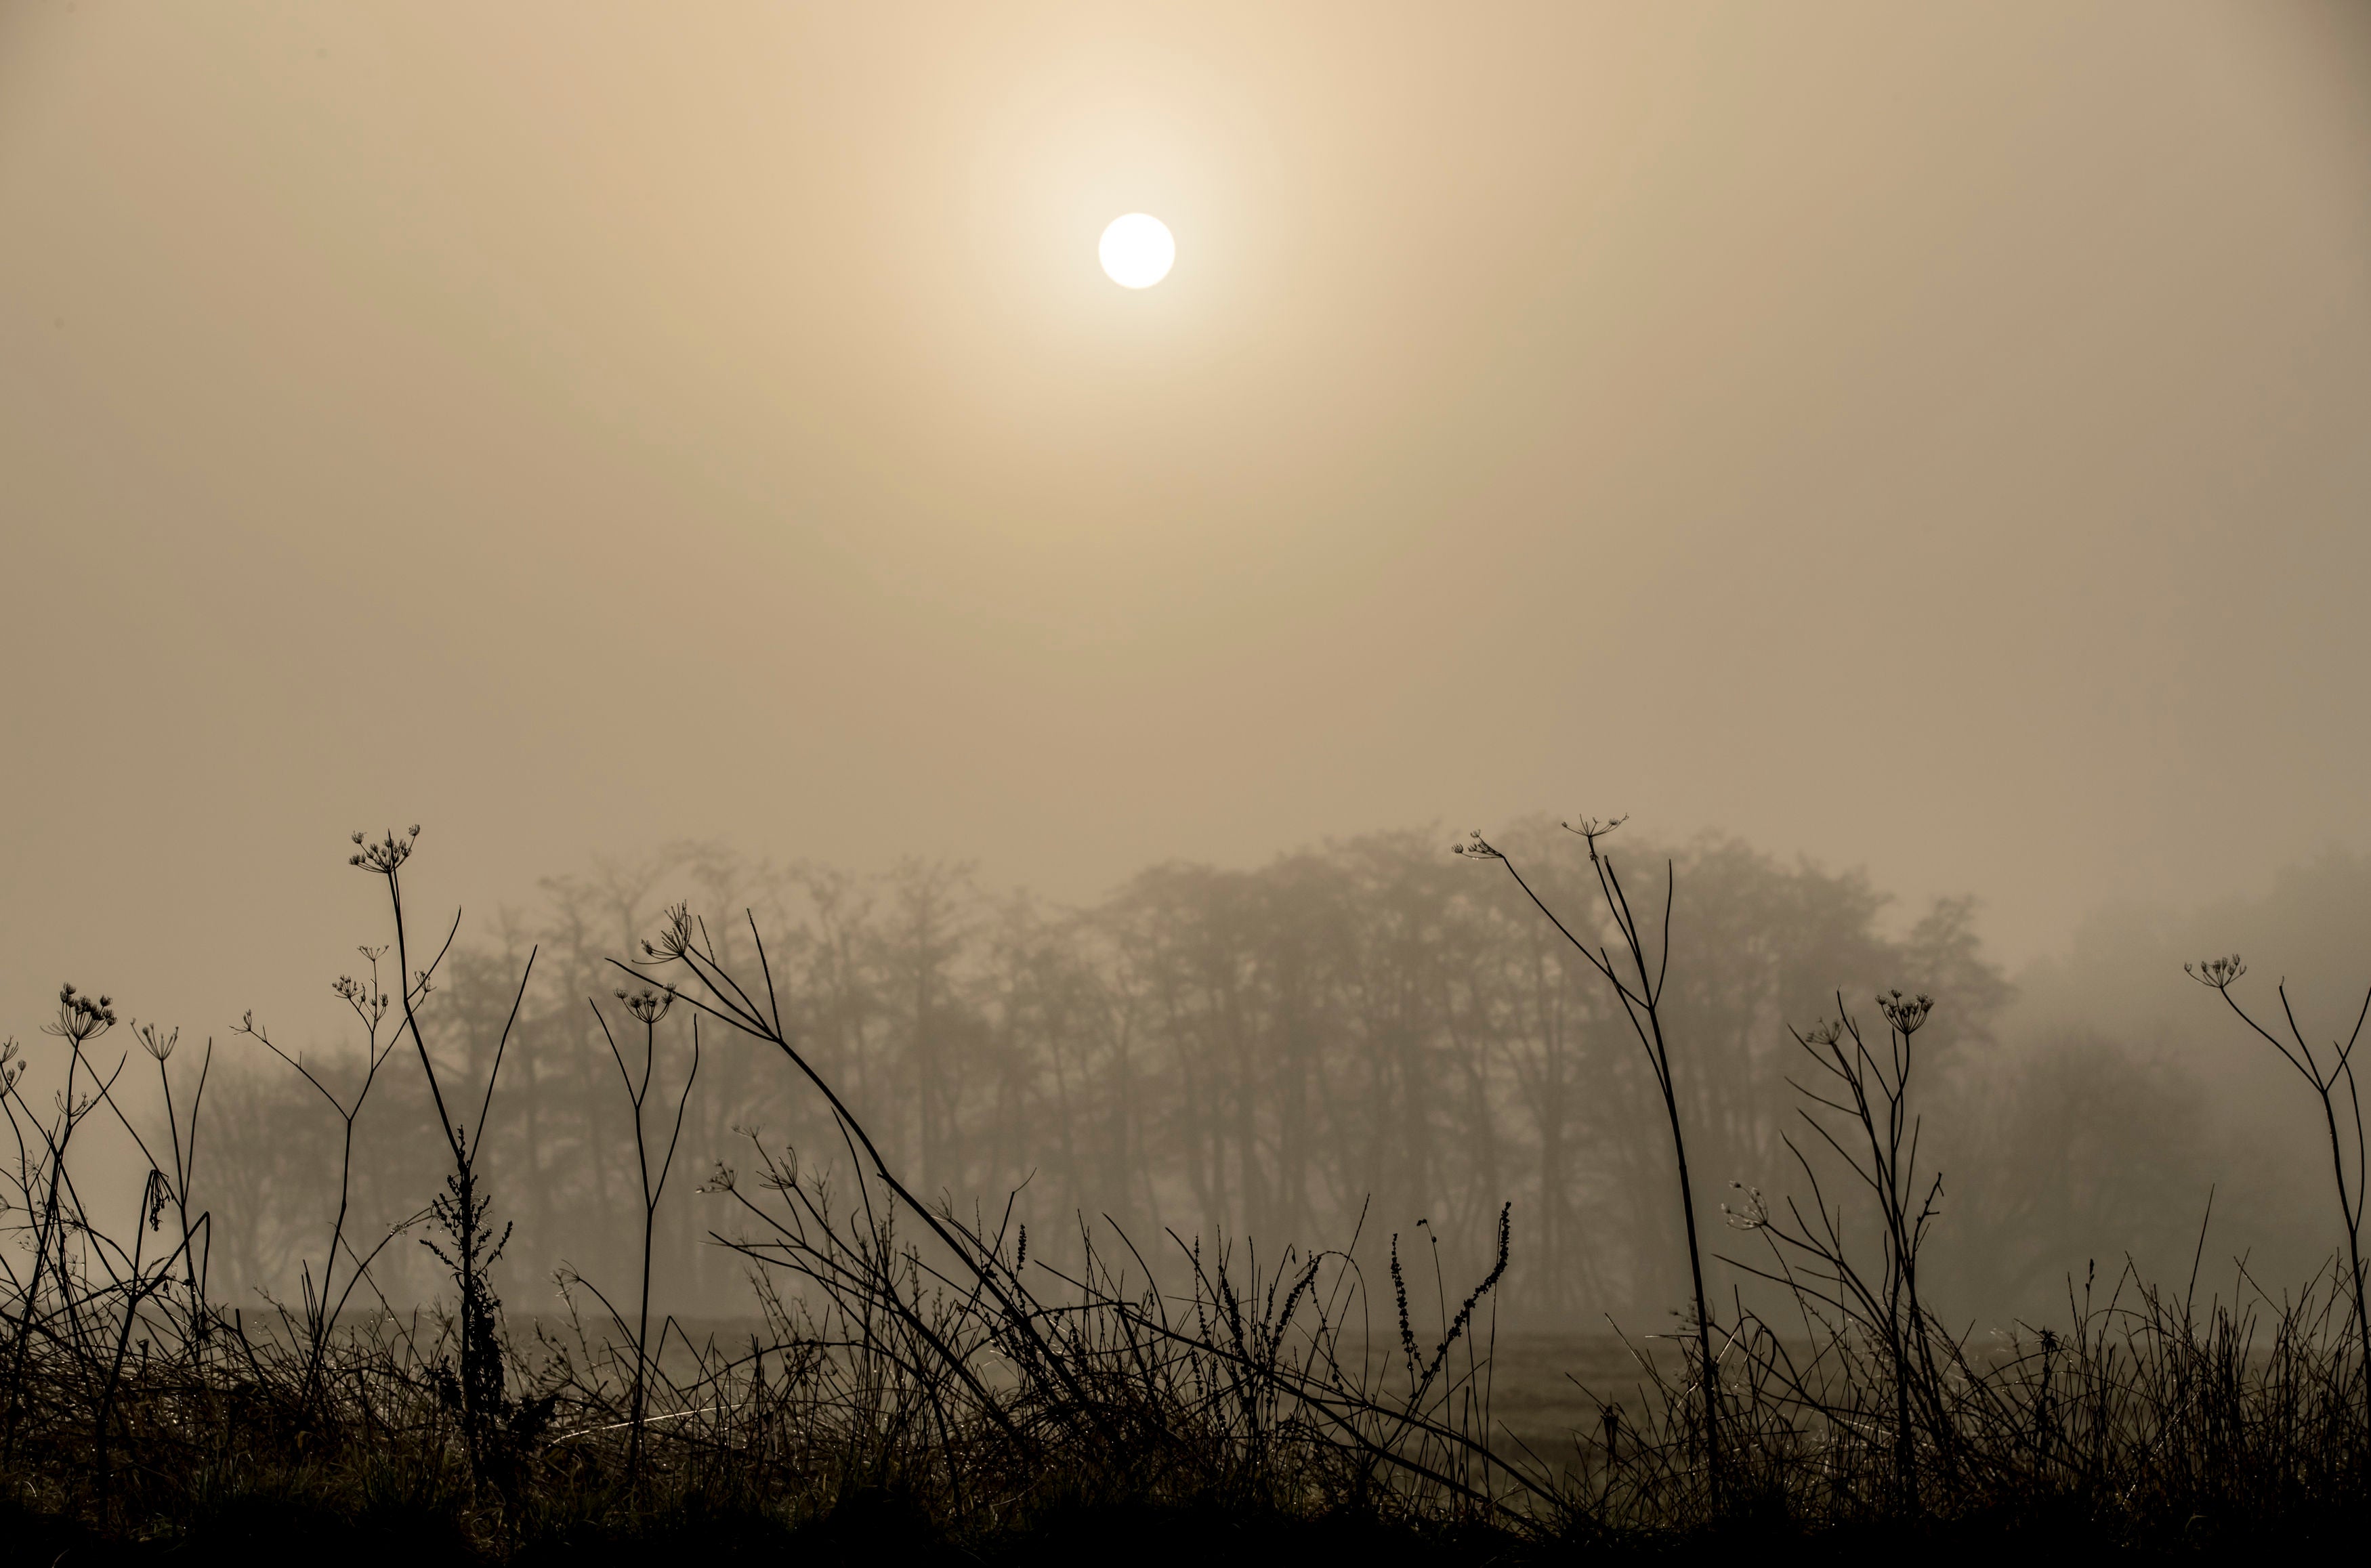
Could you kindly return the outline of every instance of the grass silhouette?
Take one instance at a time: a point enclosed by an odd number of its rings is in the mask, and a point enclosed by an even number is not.
[[[2354,1092],[2350,1055],[2303,1060],[2330,1115],[2346,1245],[2303,1286],[2266,1287],[2246,1272],[2202,1303],[2197,1267],[2178,1295],[2126,1270],[2071,1286],[2064,1320],[1980,1340],[1946,1323],[1917,1283],[1940,1175],[1922,1168],[1911,1091],[1926,999],[1881,997],[1882,1043],[1848,1009],[1795,1036],[1806,1054],[1795,1196],[1737,1189],[1727,1233],[1783,1311],[1702,1298],[1672,1359],[1639,1352],[1635,1390],[1556,1449],[1520,1440],[1493,1416],[1494,1305],[1518,1232],[1502,1208],[1492,1267],[1462,1290],[1434,1263],[1432,1310],[1395,1234],[1387,1281],[1370,1289],[1357,1243],[1313,1251],[1081,1222],[1055,1261],[1007,1208],[968,1216],[910,1188],[786,1020],[758,921],[739,962],[681,905],[622,969],[641,1055],[607,1037],[635,1121],[644,1214],[633,1320],[589,1281],[565,1279],[569,1315],[513,1332],[486,1275],[503,1234],[418,1020],[441,958],[411,971],[399,876],[417,833],[368,848],[390,892],[399,1001],[372,974],[339,991],[370,1032],[367,1072],[342,1094],[283,1052],[347,1129],[336,1222],[298,1299],[251,1317],[207,1289],[213,1219],[191,1206],[210,1052],[174,1069],[175,1036],[133,1026],[161,1084],[166,1128],[147,1127],[100,1042],[118,1026],[111,1000],[63,988],[53,1022],[65,1087],[46,1103],[28,1092],[20,1052],[0,1055],[0,1097],[14,1136],[0,1263],[0,1532],[40,1560],[195,1560],[331,1550],[360,1561],[812,1558],[1047,1562],[1123,1551],[1152,1561],[1350,1551],[1368,1560],[1565,1561],[1577,1553],[1684,1555],[1786,1539],[1946,1554],[2080,1546],[2200,1551],[2323,1539],[2363,1522],[2371,1455],[2359,1241],[2361,1147],[2338,1134]],[[760,1331],[731,1343],[650,1316],[651,1238],[697,1059],[654,1137],[642,1125],[668,1009],[780,1057],[825,1103],[845,1162],[748,1142],[703,1183],[735,1216],[711,1239],[747,1262]],[[407,1035],[417,1048],[453,1166],[431,1208],[374,1239],[349,1234],[352,1125],[382,1066]],[[128,1238],[87,1209],[69,1157],[95,1118],[127,1133],[151,1170]],[[1631,971],[1606,964],[1655,1063],[1685,1170],[1676,1061],[1654,1011],[1670,937],[1651,951],[1611,886]],[[399,1313],[375,1288],[372,1263],[396,1235],[433,1222],[457,1295],[449,1309]],[[500,1072],[508,1025],[489,1051],[477,1136]],[[2236,962],[2209,978],[2227,998]]]

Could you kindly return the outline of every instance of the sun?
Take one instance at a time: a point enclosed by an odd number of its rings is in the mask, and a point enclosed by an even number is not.
[[[1144,289],[1159,282],[1170,272],[1175,258],[1175,243],[1168,228],[1156,218],[1141,213],[1124,215],[1113,221],[1104,231],[1099,245],[1099,256],[1105,271],[1116,282],[1130,289]]]

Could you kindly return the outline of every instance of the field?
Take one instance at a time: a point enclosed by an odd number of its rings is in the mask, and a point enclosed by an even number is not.
[[[441,1307],[400,1311],[380,1298],[369,1245],[346,1229],[352,1142],[334,1229],[293,1300],[226,1305],[204,1286],[214,1219],[189,1201],[202,1103],[166,1034],[133,1031],[159,1081],[166,1124],[143,1129],[99,1042],[119,1026],[110,999],[62,989],[52,1032],[65,1052],[64,1085],[45,1106],[8,1063],[6,1100],[16,1136],[0,1439],[12,1533],[53,1557],[205,1560],[292,1551],[416,1562],[422,1554],[513,1562],[655,1553],[1016,1561],[1354,1551],[1363,1557],[1526,1561],[1732,1550],[1741,1538],[1984,1552],[2059,1549],[2205,1551],[2356,1530],[2371,1470],[2360,1227],[2361,1136],[2350,1061],[2267,1032],[2326,1107],[2346,1248],[2304,1285],[2145,1281],[2128,1268],[2071,1282],[2064,1318],[1980,1336],[1942,1318],[1922,1295],[1919,1269],[1940,1185],[1919,1163],[1910,1098],[1926,997],[1880,997],[1881,1029],[1843,1017],[1797,1036],[1831,1166],[1804,1159],[1799,1194],[1731,1193],[1719,1242],[1759,1277],[1755,1298],[1706,1299],[1659,966],[1667,944],[1596,854],[1610,944],[1590,957],[1665,1089],[1696,1298],[1658,1334],[1498,1332],[1498,1297],[1513,1245],[1504,1208],[1488,1265],[1454,1280],[1414,1243],[1309,1251],[1174,1235],[1150,1262],[1139,1238],[1093,1224],[1052,1248],[1012,1218],[919,1197],[784,1023],[763,939],[732,958],[679,906],[646,943],[618,1001],[644,1035],[610,1045],[633,1122],[644,1202],[638,1296],[563,1274],[564,1318],[506,1313],[493,1273],[513,1234],[478,1158],[507,1033],[480,1085],[441,1074],[416,1021],[434,967],[413,964],[399,876],[412,841],[389,836],[353,858],[387,885],[400,995],[356,985],[347,999],[372,1030],[369,1072],[346,1098],[290,1058],[351,1126],[389,1064],[417,1066],[436,1110],[447,1173],[416,1225],[450,1282]],[[750,1271],[752,1314],[703,1324],[651,1311],[652,1233],[677,1142],[650,1079],[657,1023],[677,1008],[775,1055],[827,1110],[845,1160],[824,1166],[765,1150],[702,1182],[731,1216],[713,1233]],[[120,1236],[92,1220],[76,1186],[75,1137],[110,1120],[150,1158],[140,1225]],[[2252,1027],[2226,960],[2196,974]],[[1516,868],[1478,837],[1465,853]]]

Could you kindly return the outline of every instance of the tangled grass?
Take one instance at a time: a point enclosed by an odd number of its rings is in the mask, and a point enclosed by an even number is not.
[[[1493,1413],[1494,1303],[1515,1242],[1502,1210],[1492,1268],[1461,1293],[1435,1278],[1428,1314],[1392,1238],[1387,1279],[1369,1281],[1359,1245],[1309,1252],[1164,1235],[1157,1269],[1134,1238],[1083,1223],[1051,1259],[1011,1216],[966,1216],[914,1195],[781,1022],[755,923],[756,970],[735,973],[681,907],[642,950],[627,1009],[646,1026],[641,1061],[611,1043],[640,1129],[660,1017],[670,1006],[780,1055],[827,1102],[841,1142],[829,1167],[759,1143],[705,1183],[735,1216],[712,1238],[748,1263],[758,1327],[735,1343],[649,1322],[648,1251],[635,1310],[566,1275],[567,1317],[514,1332],[486,1280],[499,1240],[458,1121],[445,1126],[457,1170],[440,1208],[460,1309],[401,1315],[376,1297],[368,1248],[340,1226],[297,1300],[250,1318],[205,1289],[212,1219],[190,1205],[207,1065],[177,1079],[170,1037],[136,1031],[163,1084],[167,1128],[141,1127],[97,1043],[117,1025],[110,1001],[64,990],[52,1032],[66,1047],[65,1088],[45,1107],[24,1093],[21,1061],[0,1058],[0,1090],[17,1142],[5,1216],[20,1244],[0,1292],[0,1530],[40,1560],[208,1560],[299,1550],[372,1561],[526,1562],[695,1551],[706,1557],[1062,1559],[1122,1551],[1156,1561],[1348,1551],[1374,1560],[1560,1561],[1577,1553],[1673,1555],[1787,1539],[1983,1554],[2074,1546],[2178,1552],[2344,1538],[2365,1521],[2371,1447],[2357,1247],[2287,1294],[2249,1278],[2201,1303],[2196,1272],[2179,1296],[2125,1273],[2073,1288],[2063,1323],[1981,1339],[1949,1327],[1919,1295],[1917,1265],[1936,1193],[1908,1110],[1924,998],[1883,997],[1886,1040],[1868,1039],[1848,1011],[1798,1035],[1807,1064],[1799,1194],[1775,1203],[1740,1188],[1728,1235],[1783,1312],[1699,1313],[1562,1444],[1522,1443]],[[115,1121],[151,1161],[138,1223],[126,1241],[86,1212],[68,1157],[93,1118]],[[393,1003],[373,979],[348,997],[372,1029],[374,1076],[429,987],[427,970]],[[674,1159],[674,1138],[639,1138],[648,1227]],[[2315,1068],[2327,1108],[2352,1101],[2351,1056]],[[2333,1108],[2333,1150],[2349,1224],[2361,1209]],[[1845,1237],[1868,1220],[1881,1242],[1867,1259]]]

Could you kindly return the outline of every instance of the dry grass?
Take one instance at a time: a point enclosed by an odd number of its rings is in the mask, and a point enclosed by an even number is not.
[[[1512,1242],[1502,1214],[1496,1267],[1464,1290],[1409,1278],[1394,1237],[1388,1278],[1369,1280],[1355,1245],[1311,1253],[1083,1227],[1053,1263],[1019,1225],[918,1200],[781,1025],[766,970],[728,970],[695,919],[677,909],[636,967],[644,1024],[673,1004],[778,1052],[832,1107],[838,1174],[760,1143],[707,1182],[736,1216],[713,1238],[748,1262],[762,1329],[732,1344],[648,1323],[647,1275],[631,1315],[584,1281],[562,1280],[576,1317],[512,1334],[475,1264],[457,1317],[339,1309],[369,1293],[370,1253],[340,1233],[300,1301],[252,1320],[208,1296],[209,1218],[188,1206],[204,1078],[176,1079],[169,1040],[140,1036],[164,1084],[168,1128],[143,1137],[96,1043],[116,1023],[109,1002],[64,993],[53,1032],[68,1051],[64,1093],[39,1105],[8,1063],[4,1098],[17,1144],[6,1217],[19,1240],[0,1284],[0,1528],[50,1554],[204,1557],[295,1550],[418,1562],[424,1552],[507,1562],[698,1549],[702,1555],[1050,1557],[1356,1551],[1362,1557],[1553,1559],[1578,1550],[1726,1551],[1739,1532],[1996,1552],[2026,1543],[2199,1551],[2350,1529],[2365,1517],[2371,1435],[2352,1254],[2287,1295],[2248,1279],[2202,1304],[2195,1276],[2177,1297],[2127,1274],[2075,1288],[2063,1323],[1972,1342],[1943,1325],[1916,1286],[1929,1188],[1906,1104],[1922,1006],[1889,1002],[1890,1045],[1868,1045],[1847,1015],[1800,1038],[1826,1077],[1805,1101],[1804,1197],[1773,1206],[1748,1194],[1729,1234],[1791,1316],[1782,1322],[1745,1308],[1687,1323],[1559,1441],[1524,1440],[1494,1406],[1493,1305]],[[101,1116],[140,1139],[154,1170],[133,1239],[120,1240],[86,1213],[69,1171],[77,1134]],[[1842,1180],[1884,1241],[1864,1263],[1822,1182]],[[639,1115],[654,1045],[618,1064]],[[491,1228],[487,1196],[468,1193],[466,1225]],[[448,1123],[462,1179],[469,1147]]]

